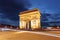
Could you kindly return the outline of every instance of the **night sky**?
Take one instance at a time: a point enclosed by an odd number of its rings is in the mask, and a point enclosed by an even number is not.
[[[7,24],[11,25],[18,26],[19,22],[19,17],[18,16],[19,12],[20,12],[28,10],[35,8],[38,8],[39,9],[41,13],[43,13],[45,9],[45,12],[49,14],[60,13],[60,0],[0,0],[0,24]]]

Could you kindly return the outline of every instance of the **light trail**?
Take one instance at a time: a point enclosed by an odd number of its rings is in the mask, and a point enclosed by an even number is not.
[[[25,33],[25,32],[29,33],[38,34],[48,36],[56,37],[60,38],[60,36],[56,34],[48,33],[43,32],[39,32],[27,31],[21,31],[19,32]]]
[[[60,38],[60,36],[56,34],[47,33],[43,32],[33,32],[29,31],[28,33],[40,34],[42,35],[51,36]]]
[[[0,30],[5,31],[9,30],[16,31],[16,33],[27,33],[25,32],[29,33],[38,34],[42,35],[51,36],[60,38],[60,36],[56,34],[54,34],[43,32],[37,32],[29,31],[25,31],[13,29],[1,28],[0,29]]]

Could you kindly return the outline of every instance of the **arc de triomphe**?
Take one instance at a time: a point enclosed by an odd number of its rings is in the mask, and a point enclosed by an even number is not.
[[[40,17],[41,16],[39,10],[37,9],[32,9],[34,10],[29,10],[22,12],[19,13],[19,23],[20,29],[27,30],[37,30],[41,28]]]

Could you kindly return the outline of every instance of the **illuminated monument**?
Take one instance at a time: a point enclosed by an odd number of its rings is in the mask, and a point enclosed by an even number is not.
[[[37,30],[41,28],[40,19],[40,15],[41,17],[39,10],[37,9],[32,9],[34,10],[29,10],[22,12],[19,13],[19,21],[20,29],[27,30]]]

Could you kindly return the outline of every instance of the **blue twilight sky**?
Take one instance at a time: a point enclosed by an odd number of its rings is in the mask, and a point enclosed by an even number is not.
[[[29,10],[34,8],[38,8],[41,12],[42,13],[43,13],[45,9],[45,12],[51,14],[60,13],[60,0],[0,0],[0,23],[3,24],[16,25],[20,24],[19,23],[19,19],[18,16],[19,12],[26,11],[24,10]]]

